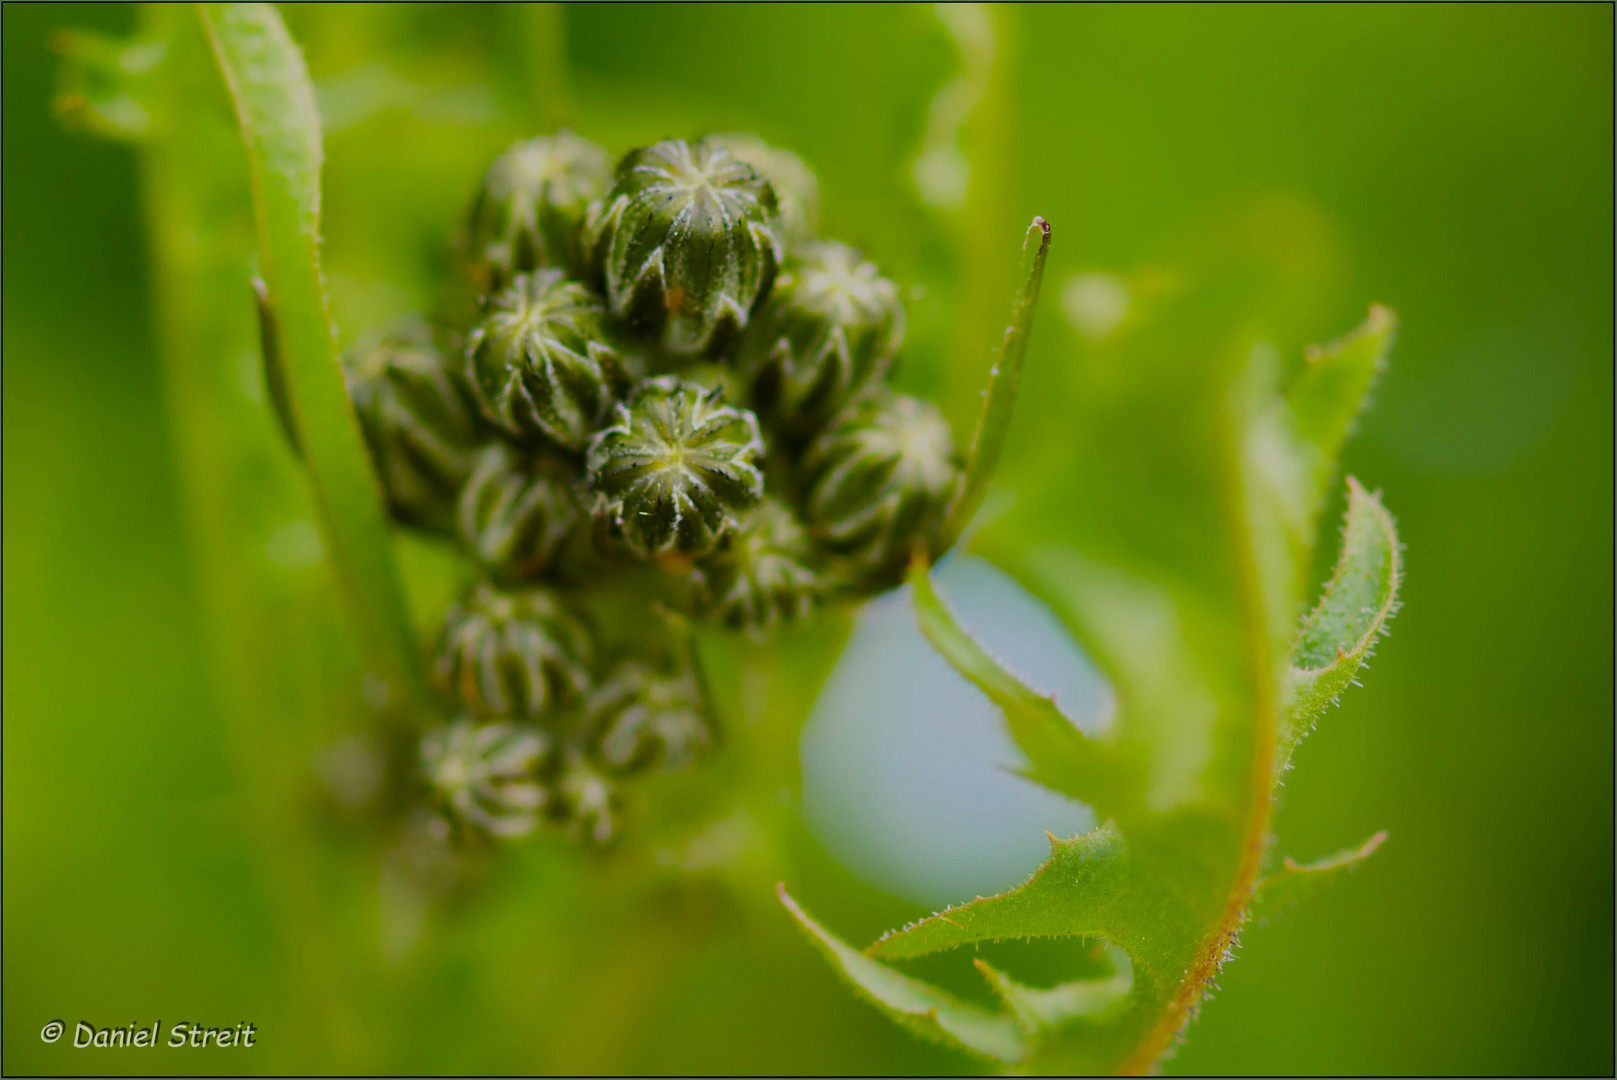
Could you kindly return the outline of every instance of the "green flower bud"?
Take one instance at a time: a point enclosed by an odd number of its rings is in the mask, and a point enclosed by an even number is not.
[[[567,747],[559,774],[554,782],[547,812],[552,821],[559,823],[571,834],[592,843],[603,844],[612,839],[616,826],[616,817],[621,806],[621,798],[611,779],[592,766],[577,748]]]
[[[588,230],[611,310],[637,327],[659,336],[662,346],[674,355],[687,356],[724,347],[747,323],[754,306],[773,281],[782,254],[775,192],[756,170],[717,144],[671,140],[629,153],[618,165],[612,190]]]
[[[531,275],[518,275],[510,287],[493,299],[483,321],[473,332],[468,343],[469,378],[482,409],[490,420],[518,439],[543,435],[566,449],[580,449],[596,429],[617,394],[622,377],[619,354],[602,339],[600,302],[582,285],[566,280],[560,270],[541,270]]]
[[[434,527],[447,526],[457,492],[468,472],[472,456],[486,434],[457,373],[433,343],[425,326],[408,328],[345,354],[343,361],[348,390],[392,513],[402,521]]]
[[[505,723],[479,725],[464,717],[452,724],[429,731],[422,739],[421,756],[428,779],[458,818],[495,836],[514,839],[532,831],[537,823],[537,813],[546,801],[546,792],[536,779],[536,771],[549,749],[549,738],[532,725]]]
[[[474,714],[534,718],[586,692],[592,643],[587,627],[546,590],[533,588],[517,591],[504,591],[480,584],[469,596],[449,609],[433,673],[441,688],[457,694]]]
[[[669,375],[642,382],[627,403],[617,405],[613,423],[593,437],[587,454],[587,483],[600,499],[600,513],[632,552],[645,559],[672,554],[697,555],[710,551],[733,522],[732,514],[756,504],[763,494],[764,477],[759,465],[764,451],[755,416],[748,410],[726,406],[718,390],[707,391]]]
[[[781,272],[770,300],[747,335],[741,364],[755,373],[757,397],[787,430],[803,433],[814,430],[864,388],[885,378],[905,335],[905,318],[895,283],[879,275],[876,266],[851,247],[831,241],[811,244]]]
[[[958,470],[950,429],[936,407],[911,397],[885,393],[865,399],[849,409],[810,446],[803,459],[806,514],[818,537],[832,550],[849,557],[879,575],[905,560],[913,543],[932,529],[955,489]]]
[[[621,662],[590,699],[589,709],[597,756],[614,771],[627,772],[656,763],[669,772],[685,767],[713,741],[696,673],[688,666],[673,672],[660,671],[636,660]]]
[[[518,142],[492,164],[475,199],[468,224],[468,245],[478,283],[485,292],[505,287],[517,275],[545,267],[560,267],[576,272],[582,268],[580,230],[589,206],[604,195],[612,180],[611,160],[601,148],[565,130],[554,135]]]
[[[580,513],[570,479],[558,461],[524,453],[498,441],[479,454],[458,501],[456,519],[459,538],[484,567],[497,576],[509,580],[530,578],[545,568],[579,520]]]
[[[751,135],[742,132],[707,136],[706,141],[725,147],[738,159],[754,168],[770,185],[776,194],[783,233],[789,247],[812,239],[817,230],[820,197],[818,182],[814,174],[796,154],[774,147]]]
[[[704,606],[726,625],[762,636],[777,626],[806,616],[823,590],[823,582],[814,568],[815,550],[808,534],[785,506],[767,497],[758,507],[741,518],[719,549],[699,564],[704,585]]]

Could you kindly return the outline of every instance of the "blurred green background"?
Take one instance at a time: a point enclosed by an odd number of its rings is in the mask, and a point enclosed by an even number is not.
[[[493,152],[559,116],[615,151],[667,134],[744,128],[798,152],[820,172],[826,232],[861,245],[898,280],[917,283],[907,384],[936,394],[962,424],[986,363],[972,332],[1002,312],[1019,227],[1036,211],[1056,224],[1045,298],[1001,491],[1038,475],[1040,442],[1062,437],[1062,363],[1085,333],[1085,281],[1206,259],[1215,245],[1250,245],[1285,263],[1297,284],[1290,346],[1343,333],[1377,299],[1402,316],[1393,362],[1345,463],[1397,513],[1408,556],[1405,607],[1364,681],[1303,749],[1275,825],[1285,850],[1311,858],[1386,827],[1392,839],[1359,875],[1272,926],[1251,929],[1167,1073],[1609,1073],[1613,1070],[1613,191],[1611,6],[1034,7],[998,16],[996,73],[973,85],[974,56],[928,8],[585,7],[564,11],[567,72],[520,55],[553,28],[543,16],[471,5],[401,9],[331,6],[287,12],[320,87],[327,125],[326,262],[343,339],[426,302],[459,207]],[[132,9],[6,5],[4,19],[4,1071],[29,1072],[637,1071],[936,1072],[970,1064],[914,1042],[846,993],[781,919],[737,915],[709,895],[676,899],[666,927],[596,920],[587,951],[560,952],[542,922],[591,905],[592,865],[547,852],[522,854],[402,955],[377,947],[375,857],[322,823],[310,858],[275,844],[242,806],[268,775],[310,776],[319,740],[304,731],[233,737],[206,673],[207,643],[158,361],[134,150],[65,131],[51,113],[57,27],[133,30]],[[255,1050],[96,1052],[42,1044],[40,1026],[52,1020],[254,1022],[263,1034]],[[823,920],[858,940],[925,910],[842,867],[806,833],[790,873]],[[913,162],[939,135],[934,96],[958,77],[982,92],[980,121],[964,132],[982,170],[961,211],[918,196]],[[267,554],[299,567],[295,529]]]

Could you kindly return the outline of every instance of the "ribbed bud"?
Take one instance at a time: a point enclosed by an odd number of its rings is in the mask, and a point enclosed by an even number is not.
[[[599,300],[583,285],[566,280],[561,270],[545,269],[530,275],[518,275],[509,288],[495,297],[468,342],[469,379],[485,415],[504,430],[520,439],[541,435],[567,449],[580,449],[595,430],[618,393],[623,377],[618,353],[604,341],[600,321],[603,312]]]
[[[537,769],[549,750],[549,740],[545,733],[530,725],[502,723],[480,725],[464,717],[450,725],[432,730],[423,737],[421,751],[427,778],[459,819],[498,837],[515,839],[532,831],[537,823],[537,814],[546,802],[546,792],[537,780]]]
[[[658,336],[663,347],[675,355],[690,357],[710,348],[722,349],[747,323],[757,301],[770,288],[782,255],[776,199],[773,190],[755,169],[716,144],[671,140],[628,153],[617,167],[613,188],[587,230],[611,310],[642,331]]]
[[[796,154],[770,145],[754,136],[742,132],[706,136],[706,141],[725,147],[738,159],[756,169],[776,193],[782,231],[789,250],[813,238],[817,230],[820,198],[818,182],[814,174]]]
[[[468,245],[478,283],[486,293],[503,288],[519,273],[528,273],[543,267],[560,267],[577,274],[582,268],[580,230],[589,206],[608,191],[612,176],[611,162],[604,150],[568,131],[516,143],[490,166],[473,205],[468,225]]]
[[[933,527],[955,488],[958,470],[951,433],[945,420],[934,406],[907,396],[884,393],[859,402],[810,445],[803,461],[806,515],[822,543],[877,573],[891,569],[906,558],[913,543]]]
[[[623,661],[590,698],[589,711],[598,759],[617,772],[626,772],[656,764],[668,772],[683,768],[712,742],[712,733],[696,676],[688,666],[676,671],[662,671],[640,661]]]
[[[539,717],[555,706],[581,696],[588,687],[592,642],[586,626],[546,590],[534,588],[507,592],[481,584],[466,598],[449,609],[434,669],[435,679],[443,689],[458,694],[467,707],[477,714],[507,717]]]
[[[392,513],[402,521],[435,527],[448,526],[456,493],[468,473],[473,453],[486,433],[457,373],[431,340],[425,327],[412,327],[345,354],[343,361],[348,389]]]
[[[621,798],[612,780],[588,762],[582,752],[575,748],[567,747],[559,774],[553,783],[547,813],[551,820],[561,825],[572,835],[595,844],[604,844],[613,838]]]
[[[600,513],[632,552],[645,559],[672,554],[699,555],[711,550],[733,522],[733,515],[756,504],[763,494],[764,477],[759,466],[764,451],[755,416],[750,411],[725,405],[718,390],[705,390],[669,375],[642,382],[628,401],[616,406],[613,422],[594,437],[588,449],[587,484],[600,498]]]
[[[823,590],[823,581],[815,569],[815,549],[808,535],[786,507],[767,497],[757,508],[743,516],[718,550],[700,562],[704,607],[727,626],[760,635],[807,615]]]
[[[772,420],[791,432],[805,434],[817,428],[863,389],[886,377],[905,334],[905,318],[897,287],[855,249],[833,241],[809,244],[779,275],[773,294],[746,337],[741,362],[754,375],[757,398]]]
[[[520,580],[534,576],[546,567],[581,517],[571,480],[560,463],[543,456],[524,453],[498,441],[479,454],[457,503],[456,524],[461,542],[491,574],[506,580]]]

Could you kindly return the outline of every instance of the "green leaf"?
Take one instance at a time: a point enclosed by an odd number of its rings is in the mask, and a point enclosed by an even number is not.
[[[1280,743],[1282,769],[1288,767],[1294,750],[1324,712],[1354,680],[1397,607],[1401,572],[1401,552],[1393,520],[1376,497],[1351,477],[1347,480],[1348,500],[1339,561],[1316,607],[1304,618],[1293,649],[1289,680],[1289,701]]]
[[[1254,917],[1264,920],[1271,919],[1294,907],[1320,888],[1333,883],[1355,870],[1386,841],[1388,834],[1383,829],[1362,843],[1310,864],[1299,864],[1287,856],[1280,871],[1266,878],[1257,886],[1251,911]]]
[[[1313,346],[1307,353],[1305,366],[1286,393],[1298,437],[1314,450],[1312,492],[1315,506],[1321,501],[1344,445],[1385,363],[1396,332],[1396,317],[1388,307],[1373,304],[1365,321],[1347,335],[1323,346]]]
[[[1113,946],[1105,952],[1111,968],[1110,974],[1093,978],[1068,982],[1046,989],[1033,988],[1018,982],[979,957],[972,962],[1030,1039],[1044,1038],[1077,1021],[1101,1022],[1114,1016],[1127,998],[1133,986],[1132,967],[1125,952]]]
[[[1006,1015],[998,1015],[960,1000],[941,989],[901,973],[853,949],[815,921],[789,895],[782,884],[776,890],[782,904],[831,963],[861,994],[894,1020],[918,1036],[997,1061],[1016,1062],[1027,1052],[1018,1022]]]
[[[1051,857],[1022,885],[1006,892],[954,906],[884,935],[867,950],[871,956],[883,959],[900,959],[921,956],[975,942],[1044,937],[1128,937],[1124,907],[1128,902],[1133,868],[1117,826],[1108,824],[1078,838],[1063,840],[1047,833],[1052,849]]]
[[[955,670],[983,691],[1005,716],[1011,734],[1030,762],[1022,775],[1067,796],[1104,808],[1113,776],[1102,744],[1084,734],[1059,710],[1053,699],[1031,690],[990,655],[960,627],[933,589],[925,558],[916,557],[908,575],[917,622],[924,635]]]
[[[302,57],[273,6],[265,4],[207,4],[198,9],[234,107],[247,150],[261,263],[291,413],[293,441],[303,449],[324,534],[350,605],[368,665],[407,703],[419,702],[422,696],[417,652],[384,516],[381,494],[370,466],[338,363],[320,263],[320,207],[321,129],[312,85]]]
[[[1013,303],[1011,317],[994,362],[960,490],[947,516],[933,554],[949,551],[973,517],[982,501],[1006,439],[1025,360],[1027,345],[1038,300],[1051,238],[1050,224],[1041,217],[1035,217],[1024,237],[1021,284]]]
[[[1080,779],[1089,764],[1053,737],[1052,710],[981,653],[915,577],[917,608],[936,646],[1015,718],[1019,744],[1051,787],[1089,797],[1111,784],[1104,810],[1113,820],[1085,838],[1055,843],[1051,859],[1022,887],[957,906],[881,938],[869,954],[888,961],[1009,937],[1100,936],[1125,950],[1133,964],[1133,991],[1104,1034],[1071,1034],[1033,1049],[1040,1068],[1061,1060],[1104,1070],[1146,1071],[1173,1040],[1231,952],[1266,855],[1303,570],[1313,557],[1316,472],[1329,474],[1352,414],[1310,407],[1330,396],[1310,388],[1301,424],[1273,379],[1279,366],[1272,350],[1249,331],[1254,281],[1233,275],[1193,287],[1100,342],[1073,367],[1076,389],[1045,491],[1034,485],[973,543],[1049,605],[1110,679],[1118,704],[1097,780]]]

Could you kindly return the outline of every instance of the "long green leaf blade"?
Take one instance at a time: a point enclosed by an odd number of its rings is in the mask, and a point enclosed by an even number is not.
[[[301,54],[273,6],[266,4],[206,4],[198,9],[235,109],[248,155],[261,262],[298,444],[304,453],[321,523],[356,624],[368,664],[407,702],[420,694],[416,649],[382,508],[382,502],[338,364],[320,262],[320,210],[321,128],[312,84]]]
[[[853,949],[810,917],[789,895],[782,884],[777,886],[778,898],[816,946],[857,991],[902,1026],[921,1037],[1008,1064],[1021,1059],[1027,1050],[1017,1023],[1008,1015],[997,1015],[960,1000],[941,989],[901,973]]]
[[[1323,713],[1354,680],[1398,606],[1398,590],[1402,573],[1401,554],[1394,522],[1376,496],[1349,477],[1348,502],[1339,561],[1316,607],[1305,617],[1293,649],[1289,683],[1290,699],[1281,736],[1282,767],[1288,764],[1296,746]]]
[[[963,630],[933,589],[926,561],[917,558],[908,575],[917,622],[924,635],[957,672],[977,686],[1004,714],[1010,732],[1030,763],[1022,775],[1061,794],[1097,805],[1107,805],[1106,794],[1113,779],[1102,745],[1076,728],[1060,711],[1053,700],[1027,687]]]
[[[1040,293],[1051,236],[1051,227],[1043,217],[1035,217],[1024,237],[1021,284],[1013,303],[1011,316],[993,366],[960,490],[949,512],[934,551],[935,556],[951,548],[980,506],[1004,445],[1020,383],[1029,337]]]

